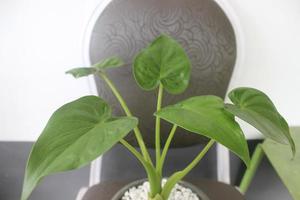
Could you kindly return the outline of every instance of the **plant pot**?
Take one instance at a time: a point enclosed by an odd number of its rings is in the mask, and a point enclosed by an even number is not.
[[[122,188],[113,196],[111,200],[122,200],[123,195],[124,197],[125,192],[129,190],[130,188],[139,186],[140,185],[147,180],[145,179],[141,179],[143,180],[138,180],[130,183],[126,185]],[[199,200],[209,200],[209,199],[205,193],[203,191],[192,184],[185,181],[180,181],[179,183],[180,185],[190,189],[198,196]]]

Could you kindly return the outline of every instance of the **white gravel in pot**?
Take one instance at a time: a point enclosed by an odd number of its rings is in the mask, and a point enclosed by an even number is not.
[[[148,194],[150,190],[149,182],[147,181],[143,183],[143,184],[136,187],[133,187],[126,191],[123,197],[122,196],[122,200],[148,200]],[[172,191],[168,200],[199,200],[199,197],[190,189],[183,186],[179,184],[176,184]],[[163,179],[162,184],[163,186],[166,182],[166,179]]]

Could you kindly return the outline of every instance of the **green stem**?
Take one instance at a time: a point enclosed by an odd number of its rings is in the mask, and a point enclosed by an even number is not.
[[[215,142],[215,141],[211,139],[204,148],[196,157],[182,172],[184,173],[184,176],[190,172],[202,159],[206,154],[211,147],[212,147]]]
[[[214,140],[210,140],[206,146],[204,148],[196,157],[186,168],[181,171],[177,172],[170,177],[164,187],[163,186],[162,195],[163,199],[168,199],[169,196],[172,190],[176,183],[181,180],[197,165],[205,155],[215,142]]]
[[[120,141],[122,145],[123,145],[139,160],[143,166],[146,171],[148,178],[148,179],[150,186],[150,196],[153,197],[161,192],[161,179],[159,175],[157,174],[155,169],[152,164],[145,160],[143,156],[132,146],[126,141],[123,139],[120,140]]]
[[[156,157],[156,167],[158,167],[159,166],[161,150],[160,151],[161,146],[160,139],[160,119],[157,115],[156,117],[155,134],[155,141]],[[160,82],[159,88],[157,102],[157,109],[155,110],[159,111],[161,108],[162,102],[163,90],[163,86]]]
[[[144,166],[146,160],[144,158],[140,153],[141,152],[139,152],[131,145],[126,141],[123,139],[122,140],[121,138],[120,143],[128,149],[141,163],[143,163]]]
[[[159,173],[162,174],[162,169],[164,165],[165,159],[169,148],[172,140],[176,131],[177,127],[178,126],[174,124],[171,130],[167,140],[163,149],[159,163],[158,170]]]
[[[115,95],[123,109],[126,114],[126,115],[131,117],[132,115],[127,105],[117,89],[110,79],[107,77],[105,73],[101,72],[100,71],[99,76],[103,78],[104,82],[105,81],[112,91],[114,95]],[[148,151],[142,137],[140,130],[139,130],[138,127],[134,128],[134,132],[138,143],[141,149],[143,155],[146,160],[152,164],[152,160],[151,159]]]
[[[149,197],[148,200],[165,200],[158,194],[153,198]]]
[[[255,172],[256,172],[259,165],[260,164],[264,154],[263,150],[261,146],[261,144],[258,144],[255,150],[251,159],[250,165],[247,169],[243,177],[239,187],[241,192],[244,194],[246,193],[254,176]]]

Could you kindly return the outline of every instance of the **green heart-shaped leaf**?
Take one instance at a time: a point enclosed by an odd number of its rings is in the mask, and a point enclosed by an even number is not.
[[[105,101],[95,96],[86,96],[63,106],[56,111],[51,117],[41,135],[33,147],[27,165],[23,189],[21,200],[26,200],[30,194],[42,178],[50,174],[79,168],[87,164],[108,150],[121,139],[127,135],[133,128],[137,126],[137,119],[132,117],[125,117],[113,118],[111,115],[111,110]]]
[[[166,35],[162,35],[156,39],[145,49],[140,52],[135,58],[133,70],[135,79],[140,87],[146,90],[152,90],[156,88],[161,82],[163,86],[169,93],[176,94],[183,92],[187,87],[189,82],[190,76],[190,62],[188,57],[184,50],[179,43],[170,37]]]
[[[294,154],[295,152],[295,145],[290,133],[288,124],[285,119],[281,116],[268,96],[262,92],[256,89],[243,87],[235,89],[229,93],[229,97],[234,105],[230,104],[226,104],[226,110],[230,112],[253,126],[257,129],[266,137],[274,140],[280,143],[287,144],[289,143]]]
[[[115,68],[119,67],[124,66],[124,61],[117,57],[112,57],[101,61],[95,64],[90,67],[85,67],[75,68],[68,71],[65,73],[73,75],[75,78],[79,78],[84,76],[88,76],[89,75],[94,74],[100,71],[103,71],[110,68]]]
[[[248,166],[250,160],[249,155],[248,146],[242,131],[237,123],[234,119],[233,115],[225,110],[223,101],[221,98],[214,96],[196,96],[198,97],[193,97],[171,106],[167,106],[156,113],[156,115],[163,119],[179,126],[187,130],[213,139],[222,144],[238,155]]]

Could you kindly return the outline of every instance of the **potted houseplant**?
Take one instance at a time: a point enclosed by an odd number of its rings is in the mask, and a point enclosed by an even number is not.
[[[151,159],[138,127],[138,119],[133,116],[116,87],[106,74],[107,70],[123,66],[122,60],[116,57],[106,59],[90,67],[76,68],[67,72],[77,78],[94,74],[103,79],[121,104],[126,116],[118,117],[112,116],[110,106],[102,98],[95,96],[86,96],[66,104],[54,112],[42,133],[33,147],[28,160],[21,200],[26,200],[42,178],[50,174],[76,169],[88,164],[118,143],[124,145],[137,159],[145,169],[149,186],[149,192],[147,196],[148,200],[167,200],[176,184],[182,180],[200,161],[216,141],[225,146],[242,159],[245,164],[249,164],[250,158],[247,143],[239,125],[235,120],[235,116],[240,118],[257,128],[261,133],[277,142],[290,145],[293,153],[295,152],[295,146],[289,132],[288,124],[278,112],[269,98],[261,91],[251,88],[238,88],[228,93],[232,103],[226,105],[221,98],[212,95],[191,97],[174,105],[162,107],[162,102],[164,90],[173,95],[182,93],[188,86],[190,75],[190,64],[189,59],[184,50],[177,41],[166,35],[161,35],[135,57],[133,68],[133,74],[138,85],[145,90],[158,90],[157,101],[157,109],[154,114],[156,118],[155,134],[151,133],[155,139],[155,162]],[[166,156],[177,127],[184,128],[192,133],[201,135],[211,139],[204,148],[186,168],[176,172],[162,183],[163,176],[162,172]],[[165,120],[174,125],[164,146],[160,144],[160,123],[161,119]],[[140,151],[131,146],[124,138],[130,131],[134,132]]]

